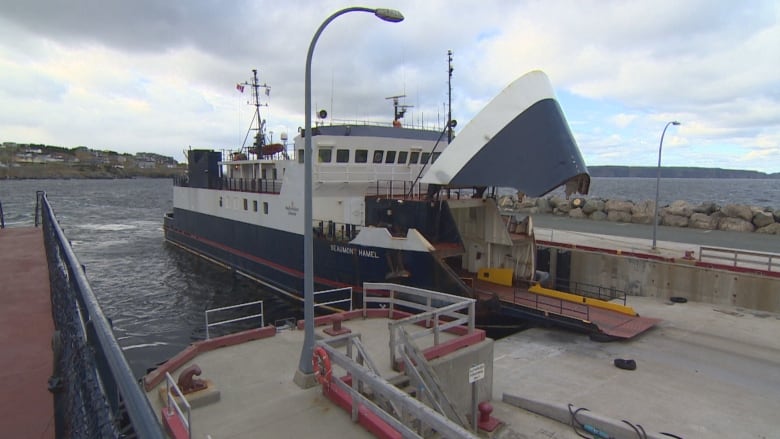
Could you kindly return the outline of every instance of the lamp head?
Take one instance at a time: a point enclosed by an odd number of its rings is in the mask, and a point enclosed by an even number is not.
[[[396,23],[396,22],[400,22],[404,20],[404,15],[399,11],[394,9],[378,8],[373,12],[377,17],[385,21]]]
[[[682,124],[678,121],[672,121],[672,123],[671,121],[672,125],[678,126]]]

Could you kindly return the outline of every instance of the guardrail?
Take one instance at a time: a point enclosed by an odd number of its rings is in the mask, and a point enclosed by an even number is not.
[[[350,378],[347,382],[338,378],[331,378],[323,392],[332,397],[338,392],[348,395],[345,399],[350,406],[353,422],[357,422],[361,407],[365,408],[397,431],[404,437],[421,437],[419,433],[423,431],[437,431],[442,437],[453,438],[477,438],[472,433],[451,421],[447,417],[421,402],[413,398],[381,377],[365,358],[365,350],[360,343],[359,334],[347,334],[316,342],[316,346],[325,349],[332,364],[344,370]],[[347,354],[342,353],[336,346],[340,346],[347,342]],[[364,389],[370,389],[373,401],[363,394]]]
[[[87,279],[83,268],[59,225],[44,192],[40,191],[36,194],[36,209],[40,208],[51,286],[53,321],[56,329],[52,344],[54,352],[54,372],[49,384],[54,394],[55,416],[55,432],[57,437],[92,437],[111,438],[130,437],[162,439],[164,435],[159,420],[133,374],[113,333],[110,323],[103,313]]]
[[[712,247],[700,247],[699,256],[698,261],[706,263],[713,260],[717,261],[718,264],[741,268],[772,271],[776,271],[780,270],[780,266],[777,262],[780,258],[780,254],[747,251],[741,250]]]
[[[248,302],[240,304],[205,310],[205,318],[206,340],[210,339],[210,328],[224,325],[248,320],[258,318],[260,319],[260,328],[264,327],[264,315],[263,300]],[[209,322],[209,315],[215,313],[242,308],[245,308],[259,304],[260,312],[255,314],[241,317],[231,318],[214,322]]]
[[[170,374],[167,372],[165,373],[167,402],[165,408],[167,416],[171,416],[176,415],[181,423],[185,428],[190,439],[192,438],[191,423],[191,406],[182,392]],[[186,409],[186,416],[176,400],[176,397],[179,397]],[[175,392],[171,392],[172,388]]]
[[[591,284],[580,282],[573,282],[573,286],[570,290],[572,293],[601,300],[608,301],[617,299],[622,301],[623,305],[626,305],[627,293],[623,290],[618,289],[614,287],[606,287],[599,285]]]
[[[317,291],[313,293],[314,299],[314,308],[322,307],[343,311],[353,311],[353,292],[352,287],[345,287],[334,289]],[[318,302],[317,300],[318,296],[321,297],[331,294],[332,295],[336,295],[341,292],[348,293],[348,297],[341,299],[328,300],[324,302]],[[333,305],[338,305],[340,304],[346,304],[346,310]]]
[[[402,308],[414,315],[390,322],[390,359],[393,366],[400,355],[399,349],[403,339],[398,333],[403,326],[423,323],[426,329],[418,330],[408,335],[412,340],[432,335],[434,347],[439,345],[441,333],[457,326],[467,325],[469,335],[475,332],[475,308],[476,300],[418,288],[389,283],[364,283],[363,306],[363,316],[367,316],[368,309],[376,306],[389,308],[391,315],[395,309]]]
[[[548,313],[556,314],[568,317],[574,317],[583,320],[590,320],[589,314],[590,306],[586,304],[581,304],[555,297],[545,296],[545,295],[521,291],[516,289],[513,298],[514,303]]]

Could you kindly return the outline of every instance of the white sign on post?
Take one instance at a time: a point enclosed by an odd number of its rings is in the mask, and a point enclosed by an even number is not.
[[[470,367],[469,372],[469,383],[473,383],[477,381],[482,380],[485,376],[485,363],[481,363]]]

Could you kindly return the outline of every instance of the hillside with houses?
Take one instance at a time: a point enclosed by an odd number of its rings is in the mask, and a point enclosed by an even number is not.
[[[39,144],[21,144],[5,141],[0,147],[0,178],[22,179],[33,178],[121,178],[144,177],[168,177],[179,174],[183,171],[183,166],[172,158],[153,153],[141,152],[133,154],[104,150],[96,150],[81,146],[70,148]]]

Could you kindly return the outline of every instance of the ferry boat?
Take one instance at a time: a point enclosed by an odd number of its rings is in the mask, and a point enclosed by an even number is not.
[[[590,181],[587,169],[546,74],[535,70],[513,81],[449,142],[453,121],[440,131],[403,126],[402,119],[406,107],[394,99],[394,117],[390,124],[351,123],[325,124],[323,113],[311,133],[299,132],[290,151],[286,145],[269,142],[259,112],[258,96],[265,85],[259,85],[256,72],[250,85],[254,92],[257,124],[254,146],[230,151],[195,149],[188,150],[188,172],[173,183],[173,210],[163,218],[166,241],[233,270],[290,297],[302,300],[304,227],[313,228],[315,292],[351,287],[359,295],[365,282],[391,282],[479,299],[482,304],[496,298],[491,288],[527,286],[536,278],[536,247],[531,219],[502,215],[496,201],[499,188],[509,188],[536,198],[564,184],[568,193],[587,193]],[[313,224],[304,224],[304,136],[312,135]]]

